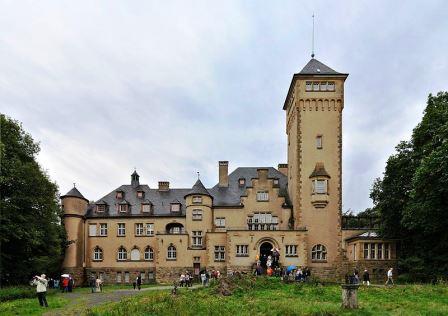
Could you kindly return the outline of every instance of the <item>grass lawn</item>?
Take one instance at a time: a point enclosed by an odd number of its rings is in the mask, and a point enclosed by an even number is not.
[[[19,299],[3,302],[0,303],[0,315],[41,315],[45,312],[55,309],[60,308],[68,304],[70,302],[65,297],[59,294],[53,295],[47,295],[47,301],[50,307],[46,308],[40,307],[36,296],[35,298],[29,298]]]
[[[109,303],[93,307],[87,310],[86,315],[250,315],[413,315],[448,315],[448,287],[443,285],[402,285],[390,288],[378,287],[361,287],[358,293],[360,308],[355,311],[348,311],[341,309],[341,290],[339,285],[328,285],[324,286],[308,285],[284,284],[276,279],[267,279],[262,278],[254,282],[243,282],[237,285],[232,296],[222,296],[217,293],[217,287],[206,288],[193,291],[184,291],[175,297],[166,291],[148,292],[138,296],[122,299],[121,302]]]

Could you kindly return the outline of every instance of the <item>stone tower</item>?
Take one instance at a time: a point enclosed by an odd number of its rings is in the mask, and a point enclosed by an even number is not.
[[[84,236],[85,224],[85,220],[84,216],[88,205],[88,200],[78,191],[76,187],[73,187],[69,192],[61,197],[62,206],[64,214],[63,219],[64,224],[67,235],[67,246],[65,250],[65,255],[62,267],[64,272],[72,274],[74,276],[76,284],[82,284],[84,280],[85,244]]]
[[[335,264],[340,263],[342,251],[341,245],[342,169],[342,112],[344,104],[344,83],[348,74],[336,72],[313,57],[302,70],[293,76],[283,108],[286,112],[286,130],[288,141],[287,157],[288,161],[288,193],[293,204],[294,220],[294,228],[303,227],[307,229],[307,265],[319,274],[334,275]]]

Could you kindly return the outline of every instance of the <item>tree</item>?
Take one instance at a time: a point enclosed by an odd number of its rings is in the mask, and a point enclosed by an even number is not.
[[[385,237],[398,238],[401,242],[400,264],[403,270],[416,278],[435,279],[448,273],[448,233],[446,229],[448,223],[448,92],[440,92],[435,96],[429,95],[426,108],[422,120],[413,131],[412,137],[409,142],[401,142],[396,148],[397,152],[388,159],[383,179],[377,179],[374,184],[371,193],[374,204],[374,209],[380,216],[382,225],[381,231]]]
[[[0,270],[2,284],[9,284],[26,282],[34,273],[41,273],[52,274],[57,272],[60,266],[65,240],[65,231],[61,222],[61,210],[58,204],[59,199],[57,185],[52,182],[36,161],[36,156],[39,151],[39,145],[33,141],[32,137],[23,130],[20,123],[0,113],[0,124],[1,134],[0,149],[1,169],[0,180],[1,201],[0,238],[1,253]]]

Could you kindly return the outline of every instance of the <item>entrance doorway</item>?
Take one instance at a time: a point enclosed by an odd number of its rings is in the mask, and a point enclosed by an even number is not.
[[[273,245],[269,242],[263,242],[260,246],[260,254],[259,258],[260,258],[261,265],[265,270],[266,268],[266,263],[269,255],[272,255],[271,249],[272,251]]]

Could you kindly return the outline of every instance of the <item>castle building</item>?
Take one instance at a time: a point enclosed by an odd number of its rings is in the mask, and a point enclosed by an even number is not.
[[[293,75],[283,108],[286,114],[287,164],[279,164],[277,169],[273,167],[238,167],[229,174],[229,162],[220,160],[218,167],[218,183],[211,188],[206,188],[199,179],[191,188],[171,188],[169,182],[159,182],[157,189],[141,183],[136,171],[131,176],[131,184],[120,186],[92,204],[75,188],[61,197],[68,240],[63,269],[74,275],[79,283],[92,273],[98,275],[107,283],[129,283],[140,272],[144,281],[171,281],[187,270],[197,275],[203,269],[218,270],[222,273],[241,272],[252,272],[257,258],[265,259],[275,247],[280,251],[279,263],[283,266],[295,265],[309,268],[314,276],[327,280],[340,280],[346,273],[368,268],[371,276],[381,278],[388,267],[396,265],[395,241],[381,239],[373,225],[348,227],[342,213],[342,115],[344,104],[344,84],[349,74],[338,73],[313,57],[300,72]]]

